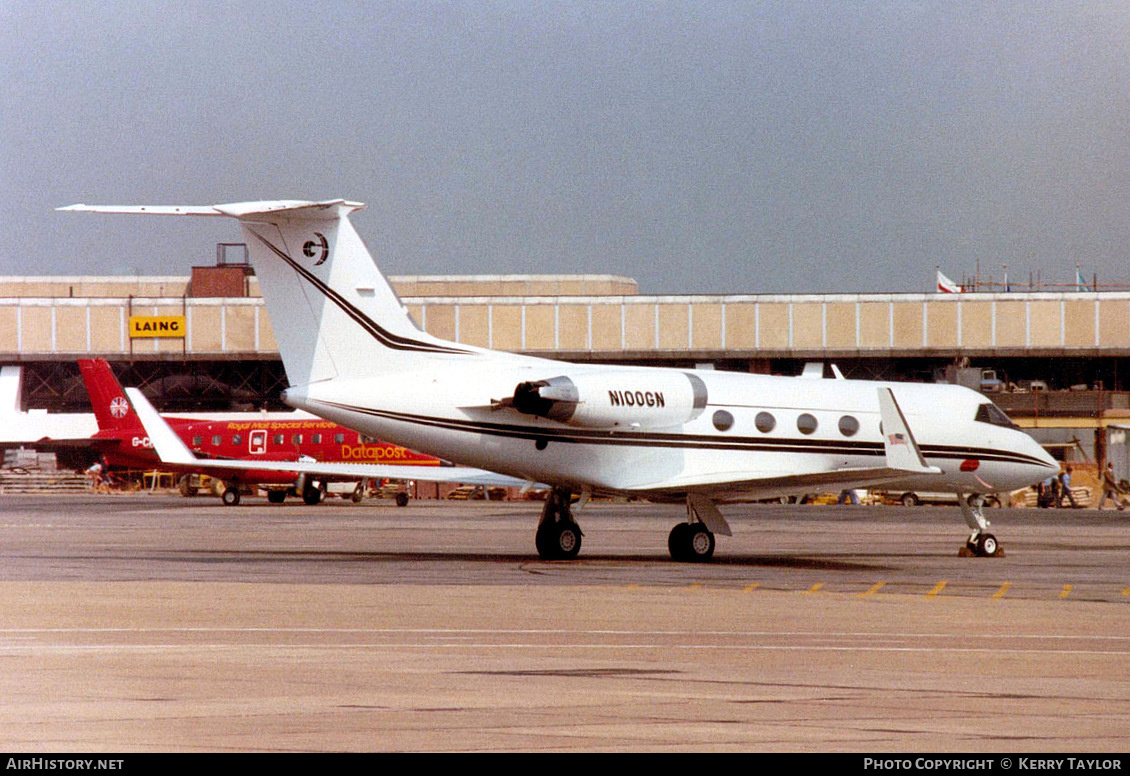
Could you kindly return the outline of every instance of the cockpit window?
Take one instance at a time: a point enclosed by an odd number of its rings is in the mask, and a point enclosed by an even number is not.
[[[991,403],[987,403],[979,405],[975,418],[976,421],[1014,429],[1018,428],[1004,412],[995,405]]]

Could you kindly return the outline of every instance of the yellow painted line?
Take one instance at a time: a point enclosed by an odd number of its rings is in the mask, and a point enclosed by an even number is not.
[[[751,592],[758,588],[760,583],[754,582],[746,586],[743,590],[743,592]]]
[[[705,585],[704,583],[696,583],[691,585],[689,589],[694,590],[696,590],[703,589]]]
[[[926,594],[926,598],[930,599],[934,598],[939,595],[949,582],[946,581],[939,581],[931,591]]]
[[[859,597],[868,597],[877,593],[884,585],[885,587],[886,582],[879,582],[874,585],[867,591],[863,593],[859,594]]]
[[[998,599],[1003,598],[1011,586],[1011,582],[1005,582],[992,596],[993,599]]]
[[[1121,593],[1122,596],[1130,596],[1130,587],[1129,587],[1122,590]]]
[[[1072,585],[1068,584],[1065,584],[1059,595],[1059,599],[1064,599],[1068,597],[1072,590]]]
[[[821,582],[822,583],[817,583],[812,586],[805,594],[812,594],[817,592],[825,585]]]

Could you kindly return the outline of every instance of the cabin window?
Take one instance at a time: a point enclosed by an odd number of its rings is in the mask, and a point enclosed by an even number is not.
[[[273,439],[274,445],[284,445],[285,436],[284,434],[276,434]]]
[[[197,448],[203,444],[203,439],[202,435],[195,435],[192,440],[192,445]]]
[[[755,426],[761,433],[768,433],[775,429],[776,423],[775,417],[770,412],[759,412],[755,419]]]
[[[312,444],[318,445],[322,443],[322,435],[317,433],[312,435]]]
[[[242,443],[242,437],[239,433],[232,436],[232,444],[237,446]]]
[[[292,443],[295,445],[301,445],[303,441],[303,434],[294,434],[292,437]]]
[[[220,446],[222,443],[222,435],[213,435],[211,439],[211,444],[214,446]]]
[[[713,414],[712,421],[715,428],[720,431],[727,431],[733,426],[734,418],[732,414],[725,410],[718,410]]]
[[[797,420],[797,428],[802,434],[809,435],[815,432],[818,426],[817,419],[812,415],[808,413],[802,413]]]
[[[860,425],[858,420],[852,416],[848,415],[840,417],[839,424],[839,431],[845,436],[849,437],[853,436],[859,431]]]
[[[344,434],[339,433],[334,435],[334,444],[344,444]]]

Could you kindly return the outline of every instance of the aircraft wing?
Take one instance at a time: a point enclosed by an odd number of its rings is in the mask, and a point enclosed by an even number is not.
[[[296,461],[264,461],[198,458],[160,416],[138,388],[125,388],[126,392],[145,429],[162,463],[173,468],[221,472],[226,471],[248,471],[293,472],[325,477],[362,478],[448,482],[476,485],[514,487],[526,487],[534,484],[527,481],[475,468],[443,466],[422,466]]]
[[[873,467],[833,468],[793,473],[769,472],[759,475],[744,471],[718,471],[669,479],[650,487],[640,488],[651,494],[671,497],[696,494],[720,501],[736,501],[794,494],[817,487],[841,490],[872,487],[915,477],[942,475],[942,469],[927,464],[908,424],[890,388],[880,387],[878,393],[885,459],[882,466]]]
[[[706,476],[667,479],[660,487],[645,488],[648,495],[680,497],[692,493],[704,495],[720,502],[750,500],[801,493],[818,488],[827,488],[831,490],[845,490],[874,487],[906,479],[911,472],[885,467],[832,469],[799,474],[752,476],[747,472],[714,472]]]

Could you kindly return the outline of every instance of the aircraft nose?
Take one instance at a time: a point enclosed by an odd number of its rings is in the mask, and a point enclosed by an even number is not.
[[[1058,472],[1061,465],[1038,443],[1028,436],[1030,450],[1026,451],[1039,462],[1029,465],[1032,480],[1030,484],[1035,484]]]

